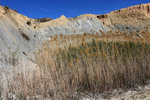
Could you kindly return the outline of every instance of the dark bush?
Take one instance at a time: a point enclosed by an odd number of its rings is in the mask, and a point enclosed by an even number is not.
[[[18,12],[18,11],[16,9],[12,11],[19,13]]]
[[[7,6],[4,7],[5,10],[9,10],[9,7]]]
[[[42,19],[37,19],[38,22],[45,22],[53,20],[50,18],[40,18]]]
[[[107,15],[105,14],[101,15],[96,16],[98,17],[96,18],[101,19],[107,18]]]
[[[30,27],[31,25],[31,21],[27,21],[27,23]]]
[[[21,32],[22,37],[26,39],[28,42],[30,40],[29,36],[23,32]]]

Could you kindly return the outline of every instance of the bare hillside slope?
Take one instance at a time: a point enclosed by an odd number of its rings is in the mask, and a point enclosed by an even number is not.
[[[104,26],[100,20],[98,20],[96,16],[91,14],[87,15],[82,15],[76,18],[66,18],[65,16],[61,16],[61,17],[55,20],[52,20],[48,18],[42,19],[32,19],[20,14],[15,11],[12,10],[7,7],[4,7],[0,6],[0,54],[2,55],[0,60],[1,60],[2,63],[6,62],[7,64],[9,59],[7,59],[12,57],[14,53],[19,57],[24,57],[30,59],[34,59],[34,55],[33,53],[39,44],[44,41],[51,38],[49,37],[52,36],[63,34],[67,35],[74,34],[83,34],[84,32],[89,33],[91,33],[91,30],[95,30],[93,31],[98,32],[101,30],[105,32],[109,30],[106,26]]]

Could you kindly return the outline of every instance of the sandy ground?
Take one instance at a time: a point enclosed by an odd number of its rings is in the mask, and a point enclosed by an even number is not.
[[[135,93],[131,95],[131,94],[118,97],[116,97],[109,100],[150,100],[150,90],[148,91],[142,91]]]
[[[104,99],[102,95],[99,95],[99,96],[95,98],[91,98],[87,96],[82,99],[82,100],[150,100],[150,85],[146,86],[144,88],[138,87],[138,90],[134,91],[132,91],[130,90],[124,93],[120,94],[117,93],[119,93],[116,89],[113,94],[113,95],[109,97],[109,95],[107,98],[107,95],[105,96],[106,98]]]

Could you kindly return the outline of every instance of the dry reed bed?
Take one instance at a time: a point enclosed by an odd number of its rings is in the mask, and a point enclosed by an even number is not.
[[[69,48],[64,49],[58,48],[59,49],[54,51],[49,48],[44,48],[42,52],[37,54],[37,62],[39,66],[43,66],[42,69],[45,68],[50,72],[54,83],[55,82],[55,86],[58,89],[55,89],[56,95],[59,95],[56,93],[61,93],[60,98],[63,99],[76,99],[80,93],[92,93],[94,94],[112,90],[120,88],[127,89],[135,88],[137,86],[141,85],[145,85],[147,80],[150,79],[150,62],[149,64],[150,58],[149,60],[150,54],[150,45],[146,43],[122,42],[115,42],[97,41],[93,40],[92,42],[88,42],[75,47],[70,45]]]
[[[1,93],[4,99],[10,99],[18,98],[21,100],[25,100],[29,98],[52,98],[56,100],[76,100],[80,99],[80,94],[85,93],[90,93],[94,94],[101,93],[105,91],[109,91],[120,88],[127,89],[131,89],[137,86],[146,84],[146,81],[150,79],[150,47],[148,39],[143,36],[149,37],[146,35],[138,36],[137,34],[127,35],[123,33],[118,32],[112,33],[111,31],[106,34],[99,35],[98,33],[93,34],[89,34],[85,33],[82,35],[75,35],[65,36],[61,34],[60,36],[55,35],[50,41],[46,41],[43,45],[42,49],[36,52],[35,51],[36,58],[36,62],[38,66],[37,71],[28,71],[24,68],[25,69],[18,69],[18,72],[12,73],[11,77],[7,77],[5,81],[7,84],[0,85]],[[4,88],[4,85],[6,85],[7,89]],[[110,33],[112,37],[108,34]],[[128,41],[131,40],[131,42]],[[12,96],[9,95],[12,94]]]
[[[110,31],[109,31],[106,33],[102,32],[102,31],[101,29],[99,33],[97,32],[93,32],[95,31],[91,30],[91,33],[75,34],[77,33],[75,33],[71,35],[67,35],[67,36],[62,34],[53,36],[50,36],[50,40],[45,41],[43,44],[43,45],[47,45],[53,48],[57,48],[59,47],[63,48],[67,46],[71,46],[70,45],[74,46],[78,45],[77,46],[80,44],[83,44],[85,42],[90,42],[94,39],[96,41],[100,41],[100,40],[108,42],[109,41],[117,41],[124,42],[129,41],[137,43],[137,42],[144,43],[150,43],[150,33],[149,31],[143,32],[144,31],[137,33],[133,33],[127,34],[123,32],[119,31],[114,31],[116,32]]]

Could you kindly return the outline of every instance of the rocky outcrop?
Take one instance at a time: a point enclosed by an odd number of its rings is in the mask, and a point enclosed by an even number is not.
[[[150,3],[146,4],[142,4],[134,6],[133,6],[126,8],[111,12],[107,14],[101,15],[97,15],[97,19],[98,18],[102,21],[104,25],[108,26],[109,28],[113,30],[117,30],[129,32],[133,32],[138,31],[144,28],[145,27],[147,27],[150,23]]]

